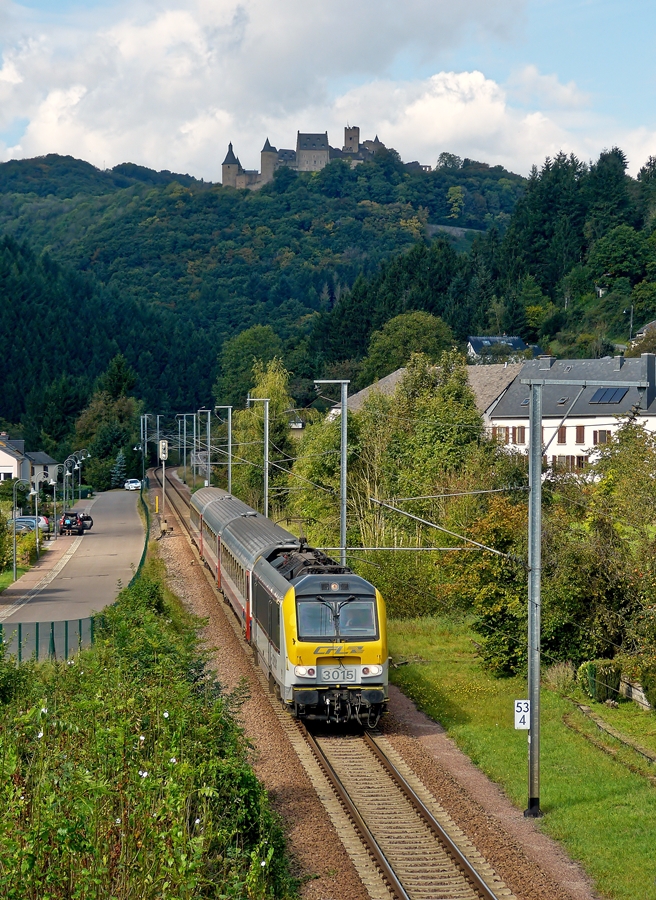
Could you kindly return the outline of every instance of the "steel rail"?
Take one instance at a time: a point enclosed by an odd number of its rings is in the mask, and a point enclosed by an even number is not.
[[[466,878],[485,900],[498,900],[497,896],[492,891],[443,827],[432,814],[384,752],[370,733],[365,732],[363,736],[366,744],[429,828],[435,835],[454,862],[460,869]]]
[[[361,839],[393,892],[399,900],[411,900],[379,845],[374,836],[365,822],[333,767],[313,737],[304,725],[299,721],[298,726],[311,749],[319,765],[324,772],[359,833]]]

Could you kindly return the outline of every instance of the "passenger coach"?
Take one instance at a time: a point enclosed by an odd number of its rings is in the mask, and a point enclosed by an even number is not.
[[[192,496],[190,516],[193,536],[222,593],[240,619],[247,640],[253,647],[259,663],[269,679],[270,687],[296,716],[335,722],[355,721],[374,728],[388,699],[388,659],[384,600],[372,584],[305,543],[227,492],[214,488],[203,488]]]

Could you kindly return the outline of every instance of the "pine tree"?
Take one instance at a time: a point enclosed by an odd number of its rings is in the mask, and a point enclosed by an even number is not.
[[[124,451],[121,449],[117,455],[114,465],[111,471],[111,481],[112,487],[122,486],[125,482],[126,478],[126,464]]]

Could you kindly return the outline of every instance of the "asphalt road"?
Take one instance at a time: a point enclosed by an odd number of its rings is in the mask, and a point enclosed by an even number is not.
[[[3,624],[53,621],[84,618],[113,602],[121,587],[128,584],[140,560],[144,543],[144,527],[137,510],[138,492],[112,491],[99,494],[89,509],[94,521],[93,528],[73,543],[74,553],[53,580],[5,620]],[[86,506],[85,500],[77,503],[75,508],[79,510]]]

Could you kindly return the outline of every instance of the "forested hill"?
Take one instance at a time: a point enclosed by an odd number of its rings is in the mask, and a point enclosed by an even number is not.
[[[74,347],[81,367],[92,378],[104,369],[112,355],[108,346],[121,351],[140,377],[137,389],[153,408],[194,409],[208,402],[217,372],[217,356],[225,340],[252,326],[271,323],[298,375],[307,379],[321,370],[322,360],[311,356],[309,337],[319,310],[332,307],[360,276],[373,277],[385,261],[426,240],[427,223],[454,225],[482,231],[490,225],[505,228],[523,188],[524,179],[500,168],[444,155],[440,167],[430,173],[406,167],[392,150],[355,169],[337,160],[320,173],[296,175],[287,169],[278,173],[274,182],[253,194],[127,163],[103,172],[80,160],[55,155],[0,164],[0,234],[17,242],[5,247],[5,271],[14,271],[13,257],[21,278],[2,281],[5,302],[11,300],[13,322],[32,322],[36,311],[39,318],[40,389],[61,373],[62,357]],[[0,401],[0,416],[14,420],[24,413],[26,398],[34,384],[32,364],[24,363],[24,391],[17,391],[11,403]],[[0,356],[13,371],[27,349],[5,328]],[[81,316],[62,304],[59,284],[75,275],[85,289],[73,291]],[[44,293],[47,276],[38,255],[48,254],[47,272],[57,262],[57,275]],[[44,327],[59,310],[68,328]],[[36,295],[42,296],[41,306],[33,307]]]
[[[428,320],[395,318],[420,311],[443,320],[429,325],[426,347],[438,348],[453,336],[461,342],[472,332],[515,333],[560,355],[603,355],[628,340],[631,308],[635,327],[656,316],[656,161],[650,159],[635,179],[627,175],[624,154],[615,147],[590,165],[562,154],[534,169],[528,181],[497,167],[444,154],[432,173],[404,165],[395,152],[387,149],[356,169],[337,159],[318,174],[280,170],[271,184],[256,192],[241,191],[128,164],[104,172],[76,159],[55,156],[0,164],[0,235],[6,238],[0,287],[5,305],[1,353],[6,371],[24,370],[19,389],[0,402],[0,416],[17,421],[33,388],[30,416],[38,414],[38,395],[61,375],[63,355],[76,351],[76,365],[92,380],[119,350],[138,374],[137,391],[153,409],[194,409],[209,402],[218,375],[222,391],[241,398],[244,379],[229,384],[228,362],[243,356],[281,354],[293,374],[296,401],[308,402],[312,378],[322,374],[350,377],[356,385],[394,365],[409,352],[408,333],[425,334]],[[31,329],[37,315],[40,366],[24,360],[30,341],[15,340],[16,328]],[[455,244],[447,226],[469,239]],[[65,326],[46,326],[61,312]],[[226,345],[250,329],[239,344]]]

